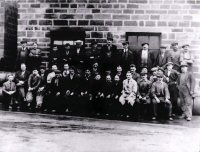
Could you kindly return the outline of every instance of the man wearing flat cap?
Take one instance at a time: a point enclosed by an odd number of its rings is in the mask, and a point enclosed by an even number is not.
[[[173,107],[172,108],[172,113],[174,114],[178,114],[179,112],[177,101],[178,99],[178,95],[177,80],[179,76],[180,73],[173,69],[173,62],[168,62],[165,67],[166,67],[164,74],[165,74],[169,90],[170,94],[170,99],[172,103]]]
[[[181,53],[179,49],[178,42],[173,42],[171,45],[172,51],[171,49],[172,61],[174,64],[173,69],[178,70],[176,71],[180,71],[180,55]]]
[[[118,54],[116,45],[113,44],[113,39],[112,37],[108,37],[107,40],[107,44],[102,46],[100,57],[100,62],[102,69],[103,67],[103,71],[113,70],[112,71],[116,68],[117,64],[116,65],[117,60],[117,56]]]
[[[182,52],[181,50],[180,58],[180,62],[186,62],[188,65],[188,71],[192,72],[192,66],[194,62],[194,57],[190,49],[189,48],[189,44],[185,44],[182,46],[183,50]]]
[[[164,82],[163,81],[163,77],[164,75],[162,73],[158,72],[157,75],[157,81],[152,84],[151,90],[151,94],[153,98],[152,97],[153,111],[153,115],[152,120],[155,120],[157,118],[158,114],[158,109],[165,108],[167,108],[168,112],[167,113],[168,118],[171,122],[173,120],[172,115],[172,105],[170,100],[170,96],[168,88],[168,85]]]
[[[126,71],[130,68],[129,67],[133,62],[133,53],[130,49],[129,47],[129,43],[128,41],[124,41],[123,43],[122,41],[123,48],[119,53],[119,58],[120,62],[119,60],[121,66],[123,67],[124,71]]]
[[[192,74],[193,73],[188,72],[188,67],[187,63],[183,62],[182,62],[180,66],[181,68],[181,74],[179,76],[177,81],[178,85],[180,101],[182,113],[182,117],[186,119],[188,121],[190,121],[192,117],[192,108],[193,102],[192,104],[192,99],[194,95],[195,80]]]
[[[164,65],[165,66],[167,62],[171,62],[172,60],[172,56],[170,52],[166,50],[167,47],[163,45],[160,47],[160,50],[156,59],[156,63],[155,64],[160,67],[163,67],[164,69]]]
[[[22,62],[23,63],[27,64],[28,59],[27,61],[29,54],[30,50],[29,49],[27,46],[27,41],[25,40],[23,40],[20,42],[21,46],[22,47],[18,48],[17,57],[17,70]]]
[[[137,70],[140,71],[141,69],[141,67],[147,67],[149,71],[150,71],[150,70],[154,65],[156,56],[155,58],[155,56],[152,51],[149,51],[149,44],[147,43],[143,43],[142,45],[142,49],[138,51],[137,56]]]

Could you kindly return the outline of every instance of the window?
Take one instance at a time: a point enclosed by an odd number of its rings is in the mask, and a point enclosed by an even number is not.
[[[50,32],[51,42],[51,49],[54,45],[58,45],[57,46],[62,48],[66,43],[69,43],[70,45],[74,45],[76,40],[81,40],[84,46],[85,40],[85,31],[79,29],[73,28],[75,29],[71,28],[59,28],[61,29],[53,30]]]
[[[144,43],[149,43],[149,49],[152,50],[158,51],[160,47],[161,39],[161,33],[154,33],[138,32],[127,32],[126,35],[126,40],[129,41],[129,45],[132,50],[136,50],[137,51],[141,49],[142,48],[141,44]]]

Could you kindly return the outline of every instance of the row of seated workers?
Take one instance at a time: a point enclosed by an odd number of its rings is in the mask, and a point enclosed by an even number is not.
[[[142,44],[142,50],[140,54],[141,57],[136,59],[128,59],[128,42],[124,42],[123,46],[122,60],[113,60],[112,40],[108,39],[108,43],[104,46],[105,55],[98,60],[91,59],[90,64],[85,62],[89,60],[83,60],[77,57],[75,62],[67,61],[58,67],[58,58],[51,57],[51,68],[47,69],[43,68],[32,67],[31,73],[26,69],[26,63],[20,63],[20,70],[15,73],[15,75],[9,74],[8,79],[3,85],[3,106],[5,110],[12,108],[13,110],[30,111],[34,112],[38,111],[63,114],[67,113],[75,115],[91,116],[91,115],[116,118],[149,118],[154,120],[161,117],[172,121],[174,115],[180,115],[188,121],[192,119],[192,99],[194,92],[194,80],[193,75],[189,71],[192,59],[184,59],[189,56],[182,54],[186,52],[178,50],[174,54],[167,51],[165,46],[162,46],[158,52],[159,57],[148,51],[148,43]],[[178,99],[180,99],[180,104],[178,107]],[[76,50],[80,52],[80,47]],[[178,54],[179,51],[180,57],[177,58]],[[189,47],[188,44],[183,47]],[[185,60],[180,62],[180,59]],[[135,60],[137,63],[133,64]],[[172,45],[178,45],[177,43]]]

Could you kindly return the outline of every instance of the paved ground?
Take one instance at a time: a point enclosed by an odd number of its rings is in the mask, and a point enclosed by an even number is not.
[[[173,122],[151,122],[145,123],[108,120],[93,119],[87,118],[61,116],[45,115],[21,113],[6,112],[0,111],[0,152],[200,152],[200,117],[194,117],[192,121],[189,123],[183,120],[176,120]]]

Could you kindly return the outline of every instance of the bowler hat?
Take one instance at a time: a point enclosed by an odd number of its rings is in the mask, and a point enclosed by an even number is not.
[[[75,41],[76,44],[82,44],[83,41],[79,40]]]
[[[27,43],[27,40],[22,40],[20,43],[22,44]]]
[[[122,45],[126,45],[130,43],[128,41],[124,41],[123,40]]]
[[[149,47],[149,43],[146,42],[141,44],[143,45],[141,46],[148,45]]]

